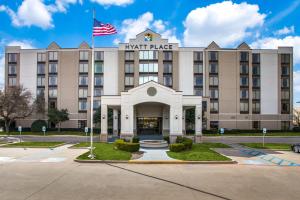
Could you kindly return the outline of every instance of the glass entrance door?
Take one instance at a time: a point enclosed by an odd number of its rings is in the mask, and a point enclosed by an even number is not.
[[[156,118],[152,117],[138,117],[137,120],[137,133],[140,135],[157,135],[161,134],[162,122],[162,118],[160,117]]]

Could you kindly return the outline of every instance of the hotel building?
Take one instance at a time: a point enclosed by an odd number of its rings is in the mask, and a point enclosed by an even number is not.
[[[108,108],[113,110],[112,124],[113,134],[119,134],[123,137],[131,137],[135,134],[161,134],[175,136],[185,134],[186,130],[186,109],[195,109],[195,120],[194,125],[195,135],[200,137],[203,129],[215,129],[219,128],[248,130],[266,128],[270,130],[290,129],[292,125],[293,95],[293,47],[278,47],[278,49],[252,49],[245,43],[240,44],[237,48],[222,48],[213,41],[208,47],[180,47],[175,43],[170,43],[158,34],[148,29],[126,43],[121,43],[116,47],[98,47],[94,49],[95,74],[94,85],[94,109],[101,107],[101,138],[106,141],[108,129]],[[81,128],[90,125],[90,103],[92,54],[92,48],[85,42],[81,43],[78,48],[63,48],[54,42],[45,49],[23,49],[11,46],[6,47],[5,58],[5,80],[6,86],[22,85],[31,91],[34,97],[40,94],[45,94],[46,104],[51,108],[68,109],[70,120],[62,124],[62,128]],[[17,124],[28,128],[37,117],[33,116],[27,119],[18,121]]]

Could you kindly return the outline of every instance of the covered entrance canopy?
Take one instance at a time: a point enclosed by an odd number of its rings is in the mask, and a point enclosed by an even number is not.
[[[125,92],[121,92],[121,96],[101,96],[101,116],[102,114],[100,141],[107,141],[107,111],[108,107],[121,110],[121,120],[120,118],[121,128],[120,137],[131,139],[137,132],[137,115],[139,115],[138,109],[144,110],[143,115],[139,118],[148,118],[147,123],[151,123],[150,117],[155,118],[161,118],[161,131],[165,134],[169,134],[171,142],[175,140],[177,136],[182,136],[185,130],[184,109],[186,107],[195,107],[195,131],[196,141],[200,141],[202,134],[202,96],[183,96],[181,91],[177,91],[152,81],[151,81]],[[161,116],[151,116],[157,107],[159,105],[163,105],[161,109]],[[118,115],[114,115],[114,127],[119,127],[115,123],[118,123],[118,119],[115,119]],[[152,124],[155,124],[154,119],[152,119]]]

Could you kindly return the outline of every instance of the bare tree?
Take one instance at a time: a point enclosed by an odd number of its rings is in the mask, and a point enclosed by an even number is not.
[[[46,105],[45,101],[44,92],[40,93],[42,94],[37,95],[37,96],[34,103],[34,108],[35,112],[37,115],[38,119],[44,118],[45,117],[46,109]]]
[[[23,119],[29,116],[30,116],[33,111],[32,98],[31,92],[25,89],[21,86],[15,86],[11,87],[7,87],[2,91],[0,91],[0,115],[3,119],[4,120],[6,132],[9,133],[9,129],[12,122],[18,119]]]

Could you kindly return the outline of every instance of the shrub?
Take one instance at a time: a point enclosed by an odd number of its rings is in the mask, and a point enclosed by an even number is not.
[[[169,136],[164,136],[163,139],[169,143],[167,144],[170,144],[170,140]]]
[[[181,136],[177,136],[176,141],[176,143],[182,143],[183,141],[183,137]]]
[[[176,138],[176,143],[181,143],[185,146],[185,150],[191,149],[193,144],[193,140],[185,137],[179,136]]]
[[[47,122],[43,120],[37,120],[33,122],[31,126],[31,131],[34,132],[42,132],[42,128],[43,126],[47,127]]]
[[[135,152],[139,151],[140,145],[139,143],[135,143],[125,142],[125,141],[121,139],[117,139],[119,140],[116,140],[114,144],[115,144],[115,147],[119,150],[130,152]]]
[[[133,136],[132,143],[139,143],[139,138],[135,136],[134,138]]]
[[[181,143],[173,143],[175,144],[171,144],[170,147],[169,146],[171,152],[180,152],[185,150],[185,145]]]

